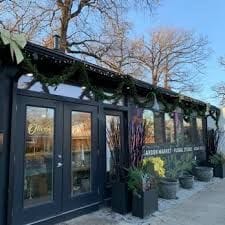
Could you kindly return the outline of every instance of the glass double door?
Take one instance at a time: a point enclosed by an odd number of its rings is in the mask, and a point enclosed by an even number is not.
[[[97,202],[100,197],[98,191],[98,183],[96,177],[98,170],[97,157],[97,110],[95,106],[67,104],[61,102],[30,97],[19,96],[18,101],[16,121],[16,128],[14,146],[15,155],[14,176],[14,183],[13,220],[13,224],[25,224],[59,214],[66,211],[73,210]]]

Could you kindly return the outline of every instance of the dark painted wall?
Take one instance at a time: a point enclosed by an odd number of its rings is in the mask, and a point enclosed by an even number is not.
[[[10,128],[11,112],[12,96],[11,98],[12,92],[12,77],[15,73],[15,70],[8,68],[7,69],[0,66],[0,132],[3,133],[3,144],[0,143],[0,225],[6,225],[7,206],[8,190],[8,182],[9,160],[9,152],[10,147],[9,143],[10,135]]]

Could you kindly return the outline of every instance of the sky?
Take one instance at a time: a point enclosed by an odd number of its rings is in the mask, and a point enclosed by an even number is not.
[[[194,98],[200,99],[211,104],[218,105],[219,101],[213,96],[215,95],[211,89],[211,87],[217,83],[225,80],[225,70],[218,64],[219,57],[225,55],[225,0],[162,0],[161,5],[152,16],[145,12],[132,11],[129,16],[133,24],[135,33],[139,34],[144,34],[153,28],[161,26],[163,27],[168,26],[176,27],[189,30],[193,30],[197,33],[208,37],[210,48],[212,48],[213,52],[211,56],[208,60],[203,81],[203,89],[201,93],[193,95]]]

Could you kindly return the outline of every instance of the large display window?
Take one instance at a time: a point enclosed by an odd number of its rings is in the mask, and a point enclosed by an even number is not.
[[[26,133],[24,165],[24,205],[25,207],[36,204],[41,203],[52,200],[53,196],[53,168],[54,134],[54,109],[29,106],[27,106],[26,111]]]

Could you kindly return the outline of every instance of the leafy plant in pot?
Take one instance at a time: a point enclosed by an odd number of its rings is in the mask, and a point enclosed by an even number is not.
[[[131,200],[132,196],[128,190],[127,179],[127,172],[125,168],[123,166],[123,162],[121,149],[120,136],[120,126],[115,117],[112,117],[108,122],[108,124],[106,128],[107,142],[107,147],[110,152],[111,158],[109,175],[110,181],[111,186],[112,184],[112,198],[111,202],[112,210],[116,212],[121,214],[125,214],[129,212],[131,209]]]
[[[129,170],[128,177],[128,184],[129,190],[131,190],[133,194],[132,205],[132,215],[137,217],[144,218],[154,212],[158,210],[158,193],[156,187],[156,182],[154,177],[150,174],[145,173],[142,168],[133,168]]]
[[[189,155],[183,155],[180,160],[182,163],[179,168],[180,168],[179,182],[181,187],[185,189],[191,189],[193,187],[194,181],[194,177],[192,173],[193,168],[196,164],[196,162],[193,158],[192,154],[187,154]]]
[[[172,168],[174,169],[167,170],[163,169],[166,171],[164,175],[160,177],[158,183],[159,195],[161,198],[168,199],[175,199],[178,197],[176,196],[178,187],[177,172],[176,167]],[[161,159],[163,162],[162,166],[163,166],[164,169],[164,161]]]
[[[219,152],[209,157],[209,162],[213,165],[214,169],[214,176],[217,177],[224,178],[225,176],[225,154],[223,152]]]
[[[196,177],[199,181],[208,182],[212,179],[213,175],[213,169],[212,167],[202,166],[198,166],[196,167],[195,168],[195,175]]]

